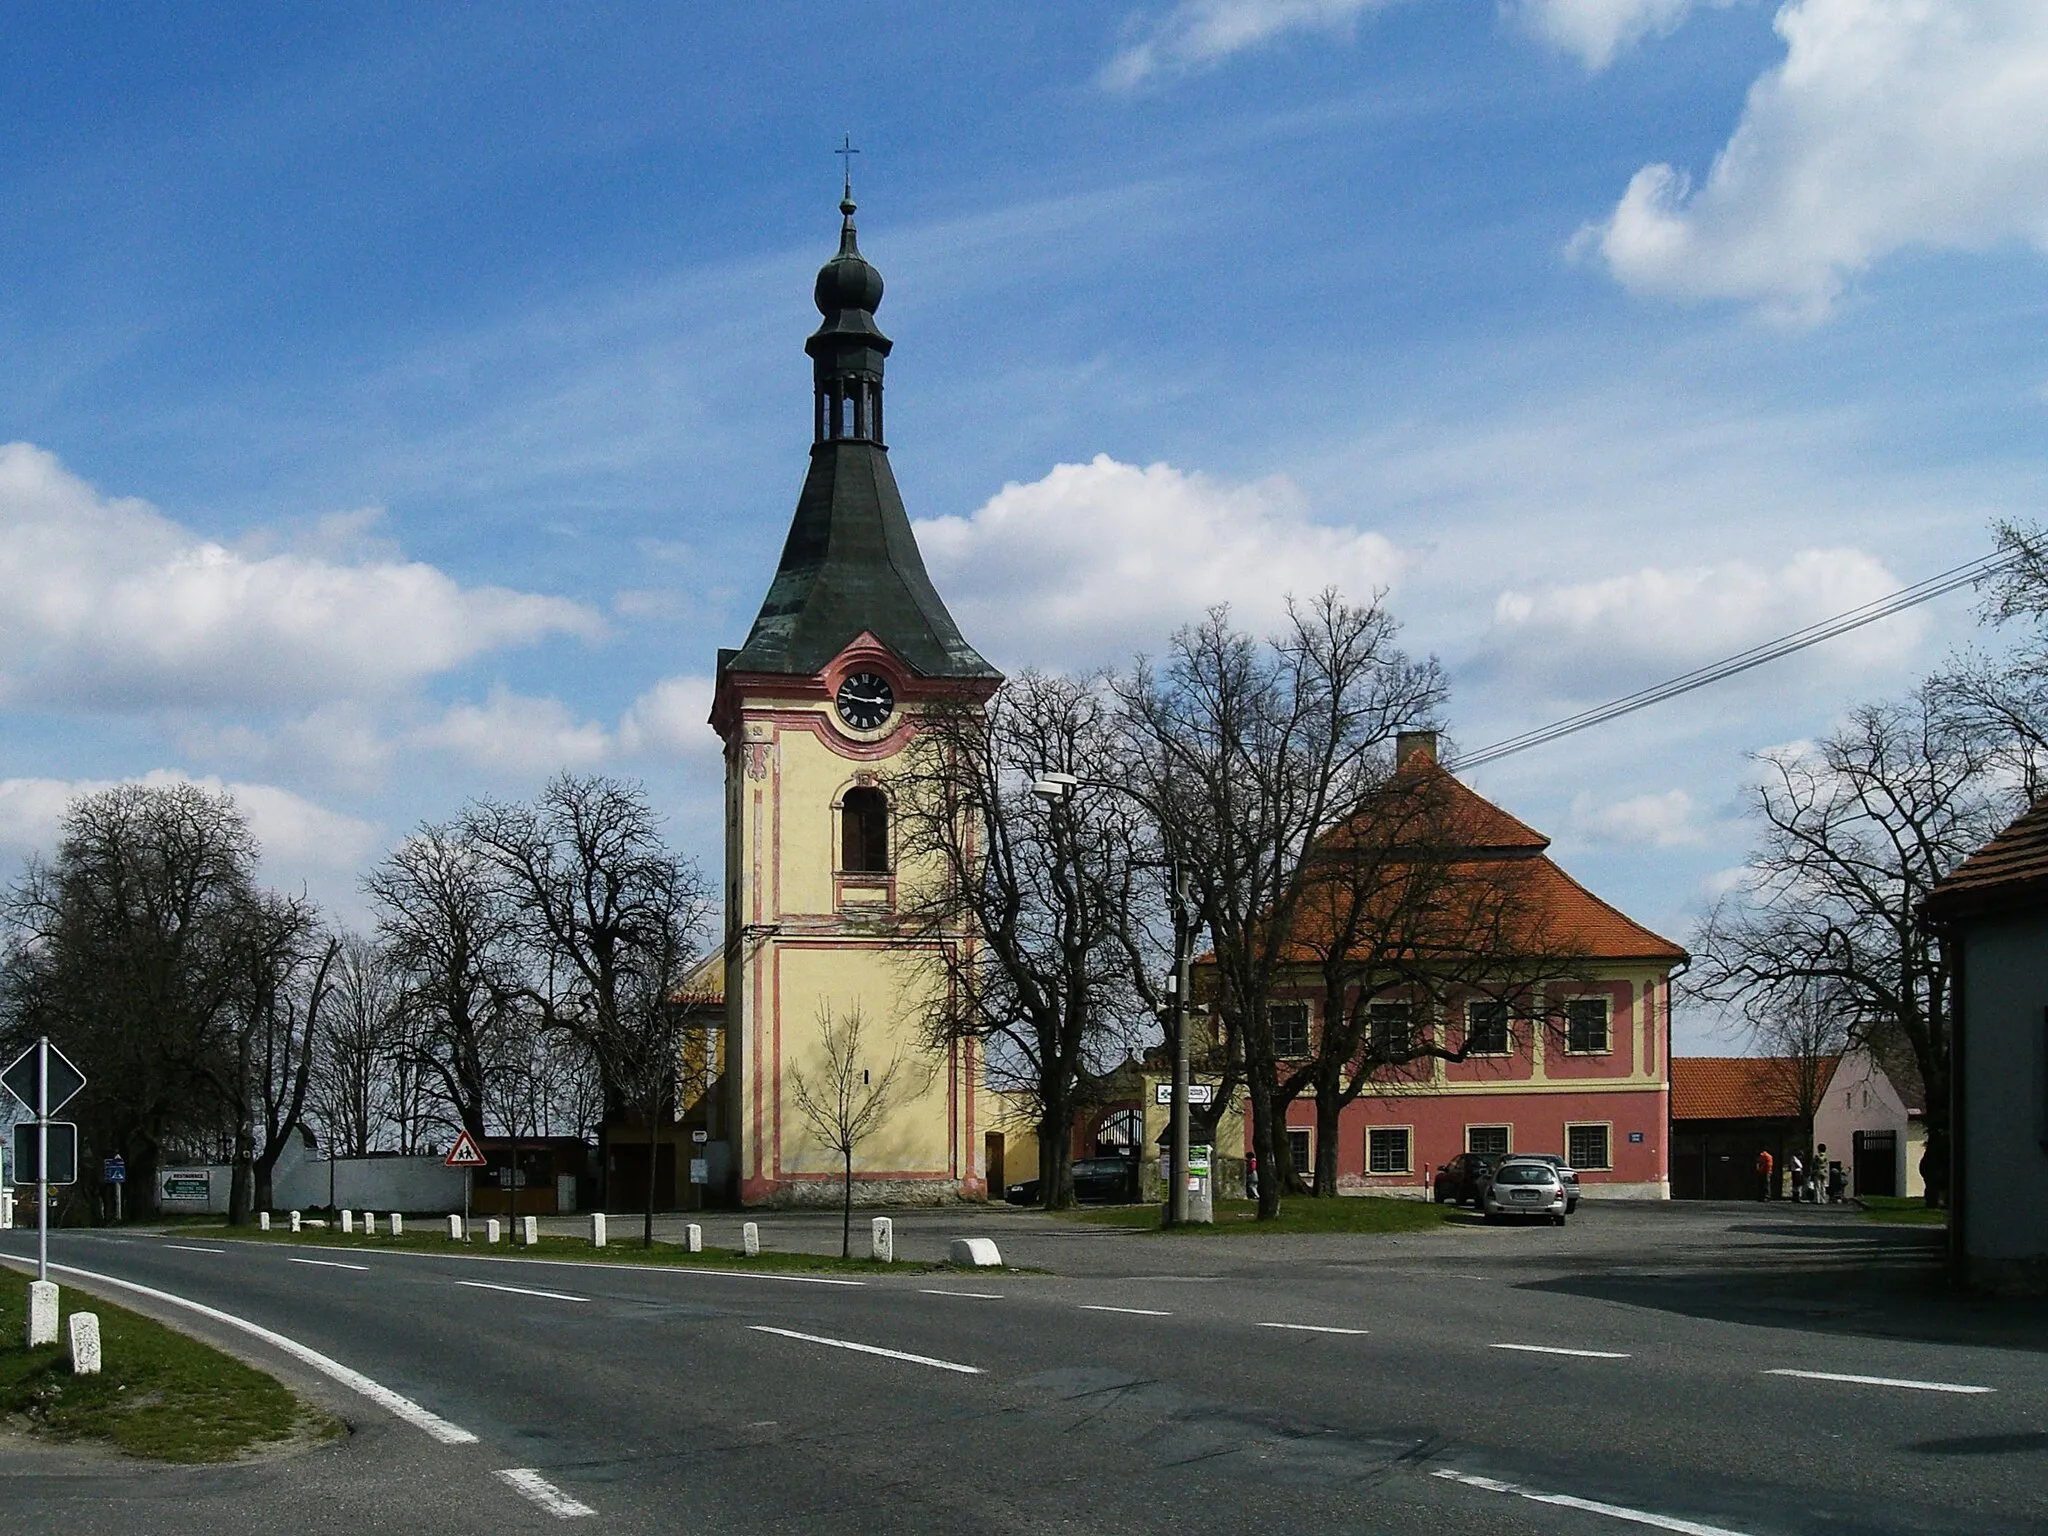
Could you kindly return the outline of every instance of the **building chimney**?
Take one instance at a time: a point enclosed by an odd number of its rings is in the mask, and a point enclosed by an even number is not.
[[[1426,762],[1433,763],[1437,760],[1438,733],[1432,730],[1401,731],[1397,735],[1396,761],[1397,767],[1405,767],[1413,755],[1420,754]]]

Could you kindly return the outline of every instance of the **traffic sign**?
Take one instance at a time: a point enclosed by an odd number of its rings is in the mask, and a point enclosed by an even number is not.
[[[86,1078],[56,1047],[44,1041],[27,1049],[0,1074],[0,1084],[32,1112],[45,1116],[53,1115],[72,1099],[86,1084]],[[47,1099],[39,1092],[38,1069],[39,1057],[47,1061]]]
[[[77,1182],[78,1152],[77,1127],[75,1123],[51,1121],[42,1124],[47,1128],[49,1160],[48,1177],[44,1179],[38,1155],[38,1122],[18,1122],[13,1128],[12,1178],[17,1187],[44,1182],[55,1185],[68,1185]]]
[[[121,1184],[125,1182],[125,1159],[117,1154],[103,1160],[102,1182],[110,1184]]]
[[[1188,1085],[1188,1101],[1190,1105],[1208,1105],[1214,1102],[1215,1085],[1191,1081]],[[1155,1083],[1155,1103],[1160,1106],[1169,1106],[1172,1100],[1172,1084],[1168,1082]]]
[[[486,1166],[488,1161],[478,1148],[475,1141],[465,1129],[459,1133],[444,1161],[446,1166],[461,1168],[474,1168]]]

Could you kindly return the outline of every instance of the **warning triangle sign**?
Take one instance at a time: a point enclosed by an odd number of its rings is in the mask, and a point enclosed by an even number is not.
[[[487,1161],[469,1132],[465,1130],[459,1133],[444,1162],[448,1167],[473,1168],[486,1166]]]

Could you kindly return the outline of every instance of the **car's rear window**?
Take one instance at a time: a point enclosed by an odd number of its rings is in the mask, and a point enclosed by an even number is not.
[[[1497,1170],[1495,1182],[1503,1184],[1547,1184],[1555,1182],[1555,1172],[1547,1166],[1510,1165]]]

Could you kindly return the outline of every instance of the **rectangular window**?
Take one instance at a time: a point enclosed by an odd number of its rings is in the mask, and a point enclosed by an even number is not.
[[[1509,1008],[1505,1002],[1475,1000],[1466,1004],[1466,1050],[1468,1055],[1506,1055],[1510,1049]]]
[[[1405,1002],[1371,1004],[1368,1011],[1369,1048],[1373,1056],[1385,1062],[1404,1059],[1412,1049],[1412,1005]]]
[[[1466,1150],[1471,1153],[1488,1153],[1504,1157],[1511,1149],[1511,1134],[1509,1125],[1475,1125],[1466,1127]]]
[[[1573,1053],[1606,1053],[1609,1049],[1609,998],[1573,998],[1566,1001],[1566,1049]]]
[[[1411,1137],[1408,1127],[1392,1128],[1369,1128],[1367,1134],[1367,1168],[1371,1174],[1403,1174],[1411,1171]]]
[[[1307,1058],[1311,1053],[1309,1011],[1306,1003],[1271,1004],[1269,1014],[1273,1031],[1275,1052],[1278,1059],[1286,1060]]]
[[[1611,1167],[1610,1144],[1610,1127],[1605,1124],[1567,1124],[1566,1129],[1566,1157],[1572,1168],[1580,1170],[1603,1170]]]
[[[1289,1155],[1294,1171],[1306,1179],[1313,1175],[1312,1142],[1311,1130],[1290,1128],[1287,1132]]]

